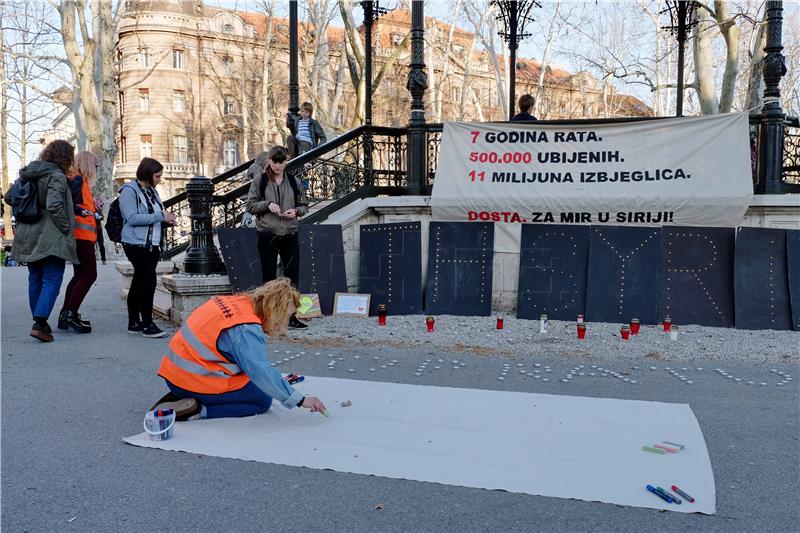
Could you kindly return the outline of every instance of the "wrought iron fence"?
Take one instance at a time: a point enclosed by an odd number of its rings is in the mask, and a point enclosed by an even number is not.
[[[785,181],[796,184],[800,184],[800,121],[795,119],[787,124],[784,131],[782,176]]]

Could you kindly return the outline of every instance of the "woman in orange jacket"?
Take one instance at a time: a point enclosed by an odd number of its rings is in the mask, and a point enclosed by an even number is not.
[[[91,189],[99,166],[99,159],[89,151],[81,151],[75,157],[73,172],[68,182],[72,195],[75,214],[75,235],[77,254],[79,263],[73,264],[74,274],[67,287],[65,294],[64,306],[59,315],[58,328],[63,330],[72,329],[79,333],[91,333],[91,324],[83,319],[78,311],[80,306],[97,277],[97,267],[95,255],[95,244],[97,240],[97,233],[101,230],[95,214],[95,204]]]

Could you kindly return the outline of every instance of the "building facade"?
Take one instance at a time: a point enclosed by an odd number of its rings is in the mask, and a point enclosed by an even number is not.
[[[133,178],[140,159],[151,156],[166,166],[160,191],[165,198],[183,191],[186,181],[193,175],[215,176],[251,158],[270,145],[285,142],[286,132],[283,122],[288,105],[289,28],[287,19],[210,7],[197,0],[127,0],[118,26],[119,104],[118,157],[114,179],[120,183]],[[489,54],[475,51],[473,34],[428,17],[426,21],[426,37],[431,45],[429,69],[433,83],[428,95],[428,120],[505,120],[503,100]],[[331,137],[351,128],[353,117],[360,117],[354,84],[346,74],[345,29],[328,26],[323,47],[317,45],[314,27],[300,24],[301,101],[310,100],[318,107],[315,114]],[[407,39],[411,19],[409,9],[397,9],[378,19],[374,27],[374,72],[386,71],[375,87],[373,124],[404,126],[409,118],[410,96],[405,88],[410,54]],[[592,75],[548,69],[539,103],[540,118],[581,118],[648,115],[652,111],[636,99],[602,90]],[[535,93],[540,64],[521,58],[517,64],[517,94]],[[310,75],[314,64],[322,72],[325,84]]]

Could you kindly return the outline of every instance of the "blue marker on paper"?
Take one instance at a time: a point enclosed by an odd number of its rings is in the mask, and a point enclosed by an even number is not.
[[[656,490],[656,488],[651,485],[647,485],[646,487],[648,491],[654,494],[662,499],[668,503],[672,503],[672,498],[663,494]]]

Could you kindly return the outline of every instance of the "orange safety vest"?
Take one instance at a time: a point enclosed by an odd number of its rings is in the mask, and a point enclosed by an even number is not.
[[[95,206],[92,192],[88,182],[84,177],[82,184],[81,194],[82,196],[82,203],[78,204],[78,207],[88,210],[92,213],[85,216],[75,215],[76,224],[74,230],[74,235],[76,240],[85,240],[93,243],[97,241],[97,222],[94,216]]]
[[[157,374],[176,386],[200,394],[219,394],[241,389],[249,383],[249,378],[236,363],[229,360],[218,351],[217,344],[220,335],[227,329],[242,324],[262,324],[259,318],[255,313],[251,302],[247,296],[233,295],[235,296],[216,296],[200,306],[191,314],[170,342],[168,351],[163,357]]]

